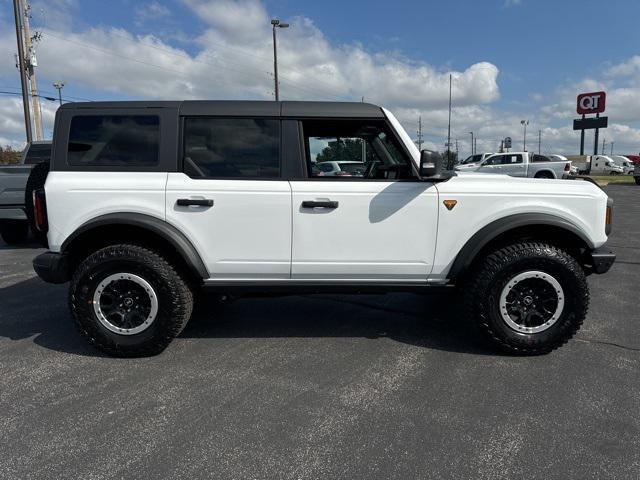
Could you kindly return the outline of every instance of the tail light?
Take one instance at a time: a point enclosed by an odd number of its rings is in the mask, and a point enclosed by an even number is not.
[[[612,230],[613,200],[609,198],[607,202],[606,212],[605,219],[605,230],[606,236],[610,234]]]
[[[45,196],[45,191],[42,189],[33,191],[34,222],[37,230],[41,232],[46,232],[48,228],[47,222],[47,218]]]
[[[569,172],[571,170],[571,166],[570,162],[567,162],[565,165],[564,170],[565,172]]]

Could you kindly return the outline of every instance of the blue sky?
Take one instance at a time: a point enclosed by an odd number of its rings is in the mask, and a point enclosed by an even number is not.
[[[454,137],[460,139],[461,155],[468,153],[468,131],[475,130],[484,150],[494,150],[501,137],[521,137],[520,117],[530,119],[532,131],[542,130],[547,152],[575,153],[578,137],[570,128],[576,92],[603,88],[608,91],[611,128],[604,132],[628,153],[640,151],[640,54],[637,33],[640,2],[630,0],[592,1],[511,0],[389,1],[199,0],[32,0],[32,26],[44,33],[38,48],[38,74],[42,92],[49,94],[53,80],[65,80],[65,96],[70,99],[193,98],[272,98],[269,18],[276,16],[293,24],[289,30],[279,32],[283,99],[360,100],[361,96],[394,110],[413,137],[418,115],[423,117],[426,139],[435,149],[441,146],[445,135],[448,74],[454,74]],[[13,65],[15,41],[13,37],[11,0],[0,1],[0,90],[17,91],[20,82]],[[0,113],[12,113],[9,120],[0,120],[0,142],[20,143],[18,98],[0,94]],[[50,134],[55,103],[44,101],[46,131]]]

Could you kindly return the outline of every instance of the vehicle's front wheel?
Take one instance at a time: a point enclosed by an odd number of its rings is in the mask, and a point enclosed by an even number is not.
[[[589,293],[585,275],[581,267],[572,256],[557,247],[541,243],[527,243],[511,245],[491,253],[481,265],[477,266],[465,288],[465,302],[468,315],[474,318],[491,340],[504,350],[515,354],[532,355],[547,353],[567,342],[580,328],[588,310]]]
[[[70,307],[78,329],[92,344],[110,355],[128,357],[154,355],[162,352],[183,329],[190,317],[193,307],[193,295],[187,282],[165,258],[155,252],[139,246],[123,244],[106,247],[92,254],[80,264],[72,278],[69,293]]]

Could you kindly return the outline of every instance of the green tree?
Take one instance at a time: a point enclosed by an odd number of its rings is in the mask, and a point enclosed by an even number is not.
[[[356,138],[339,138],[335,140],[328,142],[328,146],[323,149],[316,157],[316,162],[337,161],[351,161],[362,162],[362,139]],[[369,146],[367,149],[367,160],[373,160],[373,155]]]

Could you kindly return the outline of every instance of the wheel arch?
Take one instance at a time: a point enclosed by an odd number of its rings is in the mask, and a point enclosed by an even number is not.
[[[538,178],[543,175],[550,175],[552,179],[556,179],[558,178],[554,171],[550,169],[545,168],[545,169],[538,170],[534,176],[534,178]]]
[[[132,243],[156,248],[176,260],[182,268],[195,280],[199,282],[209,277],[205,264],[191,241],[174,226],[158,218],[144,214],[128,212],[106,214],[95,218],[83,224],[65,239],[59,251],[70,258],[73,268],[87,255],[93,251],[108,245],[118,243]]]
[[[524,213],[512,215],[493,221],[474,234],[459,251],[449,271],[449,279],[453,281],[462,277],[469,269],[477,259],[482,257],[483,253],[490,249],[499,247],[513,241],[531,239],[550,243],[567,248],[574,256],[580,257],[586,250],[596,248],[586,234],[577,226],[568,220],[554,215],[541,213]]]

